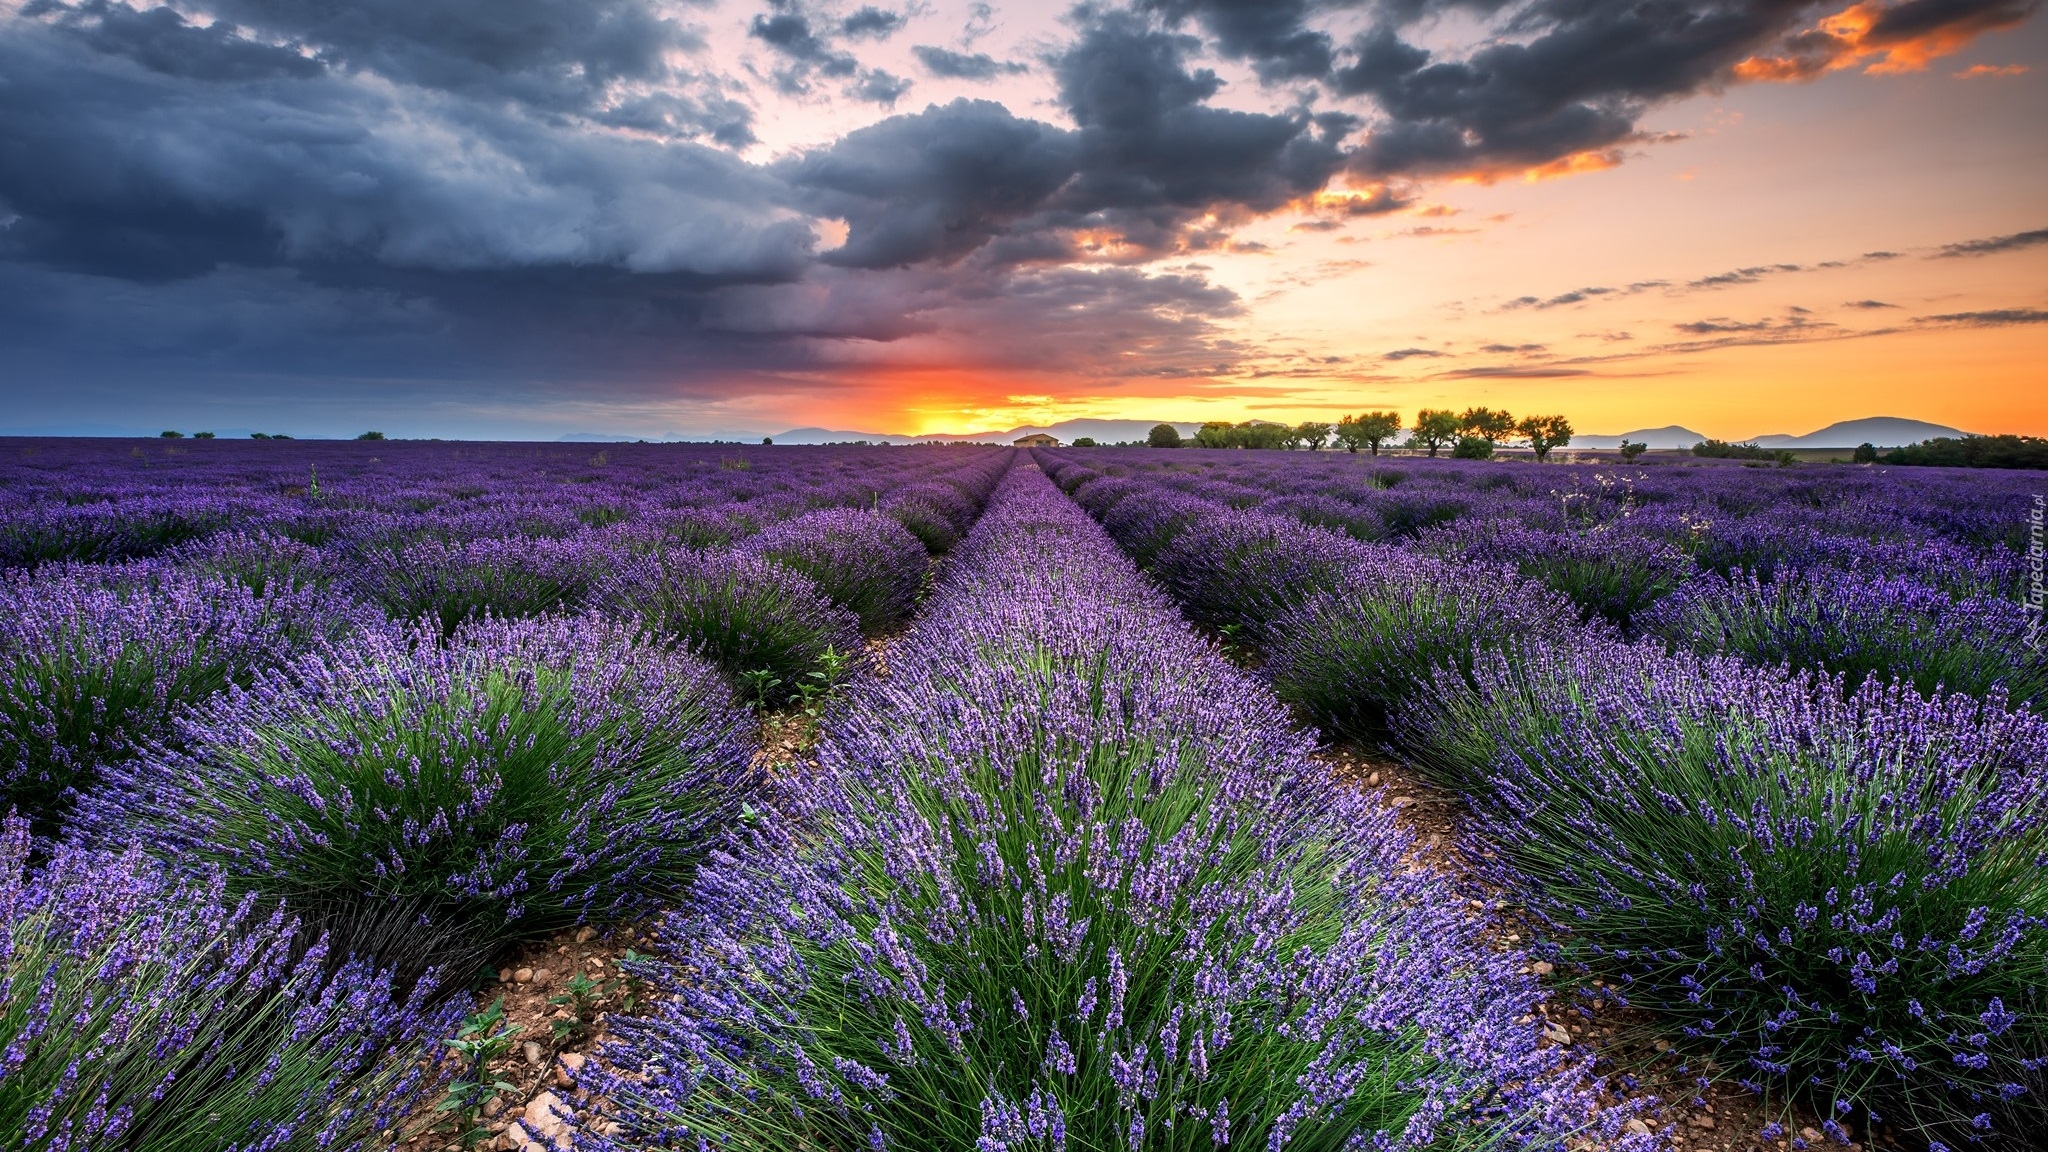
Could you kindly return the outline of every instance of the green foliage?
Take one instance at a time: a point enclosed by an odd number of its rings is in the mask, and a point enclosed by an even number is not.
[[[1078,448],[1089,448],[1098,447],[1097,442],[1093,437],[1085,436],[1081,436],[1075,438],[1072,442],[1072,446]]]
[[[1859,464],[1877,463],[1879,457],[1879,452],[1871,442],[1864,442],[1855,449],[1852,458],[1853,462]]]
[[[1156,448],[1178,448],[1182,446],[1182,437],[1174,426],[1163,422],[1154,426],[1150,431],[1146,442],[1148,446]]]
[[[1466,435],[1459,438],[1455,445],[1451,454],[1454,459],[1483,460],[1493,458],[1495,450],[1493,442],[1481,436]]]
[[[1473,407],[1458,416],[1460,432],[1467,437],[1483,439],[1490,444],[1496,444],[1513,436],[1517,428],[1515,419],[1505,410],[1496,410],[1485,407]]]
[[[1648,447],[1647,442],[1631,442],[1624,439],[1619,446],[1620,455],[1625,462],[1633,462],[1647,451]]]
[[[1545,460],[1553,448],[1569,445],[1574,429],[1564,416],[1526,416],[1517,424],[1516,429],[1529,443],[1539,461]]]
[[[362,433],[354,438],[359,441],[382,441],[387,439],[385,433],[373,430]]]
[[[1890,451],[1882,457],[1884,463],[1898,465],[2017,469],[2048,469],[2048,438],[2013,435],[1989,435],[1958,438],[1940,437]]]
[[[1402,424],[1399,414],[1390,410],[1343,416],[1333,432],[1338,443],[1353,455],[1362,447],[1366,447],[1376,458],[1382,444],[1400,431]]]
[[[1258,420],[1252,420],[1234,424],[1223,421],[1212,421],[1204,424],[1195,436],[1195,445],[1202,448],[1283,449],[1296,432],[1293,426]]]
[[[1320,451],[1330,439],[1334,431],[1334,426],[1327,422],[1307,421],[1295,426],[1294,433],[1302,445],[1312,451]]]
[[[464,1147],[475,1147],[493,1135],[483,1123],[483,1107],[501,1094],[518,1090],[516,1085],[495,1078],[488,1065],[509,1052],[522,1027],[516,1024],[504,1025],[503,996],[499,997],[486,1009],[466,1018],[454,1037],[444,1041],[452,1053],[463,1063],[464,1071],[450,1086],[447,1097],[438,1105],[436,1111],[450,1114],[444,1129],[461,1140]]]
[[[772,437],[764,436],[761,441],[763,446],[772,446],[773,442]]]
[[[211,431],[201,431],[193,433],[194,439],[216,439],[216,434]]]
[[[1796,462],[1796,455],[1788,450],[1771,450],[1750,442],[1736,443],[1707,439],[1693,446],[1692,453],[1695,457],[1708,458],[1769,461],[1784,465],[1789,465]]]
[[[1455,413],[1445,410],[1422,409],[1419,413],[1414,429],[1409,440],[1410,445],[1424,447],[1431,458],[1437,457],[1441,448],[1456,443],[1463,427],[1461,418]]]
[[[165,439],[178,439],[184,437],[184,433],[174,430],[165,430],[159,433],[159,437]]]

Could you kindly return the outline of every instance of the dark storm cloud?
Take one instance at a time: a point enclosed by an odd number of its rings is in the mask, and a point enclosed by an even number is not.
[[[985,53],[965,53],[931,45],[916,45],[911,50],[926,70],[935,77],[979,81],[993,80],[1000,75],[1015,75],[1029,72],[1029,66],[1018,62],[1000,62]]]
[[[1081,168],[1062,201],[1081,213],[1120,209],[1201,209],[1225,203],[1253,211],[1268,211],[1321,188],[1343,163],[1336,138],[1354,122],[1350,117],[1247,113],[1208,105],[1223,83],[1210,69],[1189,69],[1186,57],[1200,46],[1193,38],[1160,31],[1126,13],[1107,13],[1085,28],[1080,39],[1053,62],[1061,101],[1079,129]]]
[[[1014,221],[1036,212],[1074,173],[1079,152],[1073,133],[1037,121],[1018,118],[997,102],[959,100],[912,115],[894,117],[848,134],[830,147],[813,151],[783,166],[788,181],[807,195],[807,204],[821,214],[847,220],[848,243],[825,259],[847,267],[882,268],[930,260],[953,261],[980,247]]]
[[[1214,39],[1218,52],[1226,59],[1251,61],[1260,80],[1269,83],[1299,79],[1322,79],[1334,65],[1334,45],[1327,33],[1309,28],[1306,21],[1317,7],[1337,7],[1313,4],[1308,0],[1141,0],[1140,9],[1156,13],[1173,26],[1195,21]]]
[[[1232,241],[1225,229],[1193,229],[1190,222],[1213,211],[1242,214],[1271,211],[1320,189],[1342,162],[1326,121],[1307,115],[1260,114],[1215,108],[1208,103],[1223,83],[1213,72],[1186,64],[1198,41],[1151,27],[1126,13],[1107,13],[1085,26],[1078,41],[1051,61],[1062,101],[1077,127],[1071,131],[1016,116],[999,103],[962,100],[869,125],[780,168],[814,211],[848,221],[849,241],[824,259],[843,266],[881,268],[928,260],[955,261],[989,244],[988,259],[1009,264],[1062,261],[1080,256],[1076,232],[1113,232],[1135,260],[1163,251],[1227,247]]]
[[[373,0],[336,4],[281,0],[222,0],[209,6],[215,22],[202,28],[168,7],[141,9],[107,0],[75,4],[38,0],[24,9],[24,17],[46,23],[105,57],[121,58],[163,75],[220,83],[372,74],[397,83],[670,137],[707,138],[735,146],[753,142],[752,110],[719,78],[680,72],[668,62],[668,53],[701,46],[694,32],[666,16],[649,0],[518,0],[423,5],[405,0]]]
[[[1991,255],[2018,250],[2048,243],[2048,228],[2044,228],[2000,236],[1944,245],[1936,255],[1942,258],[1952,258]]]

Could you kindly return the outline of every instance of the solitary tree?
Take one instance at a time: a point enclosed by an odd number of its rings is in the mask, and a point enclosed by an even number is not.
[[[174,430],[166,430],[159,433],[160,438],[171,439],[183,438],[184,433]]]
[[[1078,436],[1072,442],[1072,446],[1078,448],[1092,448],[1097,446],[1097,442],[1093,437],[1085,436]]]
[[[1495,410],[1484,407],[1469,408],[1459,416],[1459,431],[1466,436],[1482,439],[1493,445],[1511,437],[1517,430],[1516,420],[1506,410]]]
[[[1336,425],[1335,434],[1339,443],[1354,455],[1362,445],[1369,449],[1371,455],[1377,456],[1382,444],[1400,432],[1402,423],[1398,413],[1390,411],[1360,413],[1356,416],[1347,415]]]
[[[1632,462],[1642,455],[1648,448],[1647,442],[1631,442],[1624,439],[1618,447],[1622,458],[1626,462]]]
[[[772,446],[773,442],[772,437],[764,436],[761,442],[763,446]]]
[[[1871,442],[1865,442],[1857,446],[1853,454],[1853,462],[1860,464],[1876,463],[1880,457],[1876,448]]]
[[[1519,422],[1517,429],[1523,437],[1527,439],[1539,462],[1545,461],[1553,448],[1569,444],[1573,430],[1567,419],[1561,416],[1528,416]]]
[[[1459,437],[1462,426],[1461,416],[1453,412],[1424,409],[1419,412],[1409,444],[1424,447],[1431,458],[1437,457],[1441,448],[1455,443]]]
[[[1148,446],[1156,448],[1178,448],[1182,446],[1182,438],[1176,428],[1165,422],[1156,425],[1150,430],[1147,441]]]
[[[1329,440],[1333,432],[1333,426],[1326,422],[1308,421],[1297,425],[1295,431],[1304,445],[1311,451],[1320,451]]]
[[[367,431],[354,438],[360,441],[381,441],[386,439],[385,433],[378,431]]]

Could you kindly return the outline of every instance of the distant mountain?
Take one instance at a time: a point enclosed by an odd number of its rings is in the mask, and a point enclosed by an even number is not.
[[[1688,449],[1707,438],[1703,435],[1678,425],[1672,425],[1651,429],[1641,429],[1618,435],[1596,435],[1574,436],[1570,448],[1610,449],[1618,448],[1622,441],[1647,444],[1650,449]]]
[[[1899,417],[1873,417],[1839,422],[1803,436],[1773,435],[1755,437],[1755,442],[1763,447],[1777,449],[1851,448],[1867,442],[1882,448],[1898,447],[1938,437],[1960,438],[1967,434],[1955,428]]]

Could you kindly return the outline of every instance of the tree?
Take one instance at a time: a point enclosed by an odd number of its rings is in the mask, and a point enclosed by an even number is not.
[[[764,436],[761,441],[762,446],[772,446],[773,442],[772,437]]]
[[[1146,442],[1148,446],[1156,448],[1178,448],[1182,446],[1182,438],[1176,428],[1170,424],[1160,423],[1151,429]]]
[[[272,438],[270,434],[259,432],[251,432],[250,438],[256,440],[268,440]]]
[[[1569,445],[1573,430],[1566,417],[1553,416],[1528,416],[1519,422],[1517,429],[1523,437],[1527,439],[1539,462],[1545,461],[1552,448]]]
[[[184,434],[182,432],[174,430],[166,430],[159,433],[160,438],[169,439],[174,439],[183,438]]]
[[[1481,407],[1469,408],[1459,416],[1459,430],[1463,435],[1486,440],[1489,445],[1496,445],[1503,440],[1510,438],[1516,432],[1516,421],[1507,411]]]
[[[1425,447],[1430,458],[1436,458],[1440,448],[1456,443],[1462,426],[1461,418],[1454,412],[1424,409],[1419,412],[1414,430],[1408,443]]]
[[[1451,453],[1453,459],[1472,459],[1477,460],[1490,459],[1494,454],[1494,445],[1492,441],[1482,436],[1464,435],[1459,437]]]
[[[1631,442],[1624,439],[1619,446],[1619,451],[1624,462],[1633,462],[1647,450],[1648,446],[1646,442]]]
[[[1860,464],[1876,463],[1878,459],[1878,452],[1873,443],[1865,442],[1855,448],[1853,456],[1853,462]]]
[[[360,441],[381,441],[387,438],[383,432],[379,431],[367,431],[354,438]]]
[[[216,434],[211,431],[198,431],[193,434],[194,439],[212,439],[216,438]]]
[[[1206,448],[1226,448],[1238,446],[1235,442],[1234,426],[1226,421],[1211,421],[1203,424],[1193,437],[1197,447]]]
[[[1297,425],[1295,432],[1310,451],[1320,451],[1329,440],[1333,432],[1333,426],[1326,422],[1307,421]]]
[[[1376,457],[1382,444],[1400,432],[1402,424],[1399,413],[1391,411],[1361,413],[1356,416],[1347,415],[1341,419],[1334,431],[1338,442],[1354,455],[1361,445],[1367,447],[1372,455]]]
[[[1092,448],[1097,446],[1097,442],[1093,437],[1085,436],[1078,436],[1072,442],[1072,447],[1081,448]]]

